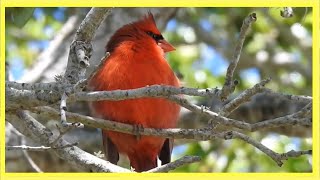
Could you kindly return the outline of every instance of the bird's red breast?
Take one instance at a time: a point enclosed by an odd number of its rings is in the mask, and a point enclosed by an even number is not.
[[[133,89],[143,87],[150,85],[169,85],[179,87],[179,82],[177,78],[164,57],[164,53],[170,51],[174,50],[174,47],[166,41],[164,39],[157,28],[151,12],[141,20],[124,26],[118,30],[111,38],[105,49],[111,54],[103,66],[90,81],[89,86],[91,90],[98,91],[122,90]],[[91,110],[94,115],[105,119],[151,128],[172,128],[176,127],[177,122],[180,110],[180,107],[174,103],[162,98],[140,98],[136,99],[117,101],[99,101],[91,103]],[[128,155],[131,165],[136,171],[144,171],[156,167],[158,156],[164,143],[165,139],[153,136],[143,136],[139,139],[132,135],[110,131],[103,131],[103,136],[109,138],[119,152],[123,153]]]

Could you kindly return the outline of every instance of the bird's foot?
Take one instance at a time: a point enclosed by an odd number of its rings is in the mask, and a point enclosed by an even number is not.
[[[133,126],[133,133],[136,137],[137,140],[140,140],[141,138],[141,132],[145,131],[144,130],[144,126],[143,128],[142,124],[136,124],[134,125]]]

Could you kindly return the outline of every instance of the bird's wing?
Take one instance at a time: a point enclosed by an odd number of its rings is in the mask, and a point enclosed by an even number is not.
[[[105,156],[108,161],[114,164],[118,164],[117,163],[119,160],[119,153],[116,147],[110,139],[111,138],[108,138],[107,134],[102,131],[103,145]]]
[[[161,160],[161,164],[163,165],[169,163],[171,160],[171,155],[173,147],[173,139],[171,139],[167,138],[165,141],[159,154],[159,159]]]

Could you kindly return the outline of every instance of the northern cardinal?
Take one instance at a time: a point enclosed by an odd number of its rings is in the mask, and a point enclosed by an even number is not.
[[[153,15],[150,12],[139,20],[126,25],[117,30],[106,45],[106,50],[110,55],[103,66],[92,78],[89,83],[89,89],[96,91],[126,90],[143,87],[150,85],[169,85],[179,87],[179,81],[167,62],[164,56],[166,52],[176,50],[173,46],[164,39],[156,25]],[[100,101],[92,102],[90,106],[92,114],[98,117],[145,128],[172,128],[176,127],[177,122],[180,110],[180,106],[163,98],[141,98],[136,99],[117,101]],[[119,157],[119,153],[126,154],[130,161],[130,165],[138,172],[145,171],[157,167],[157,156],[163,164],[169,163],[171,158],[172,146],[173,140],[152,136],[142,136],[138,139],[136,136],[112,131],[102,130],[103,144],[106,157],[111,163],[117,164]]]

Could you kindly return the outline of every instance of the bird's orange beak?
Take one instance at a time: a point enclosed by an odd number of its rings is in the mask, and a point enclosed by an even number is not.
[[[170,44],[170,43],[163,39],[158,41],[158,45],[163,49],[164,53],[168,52],[173,51],[175,50],[174,46]]]

